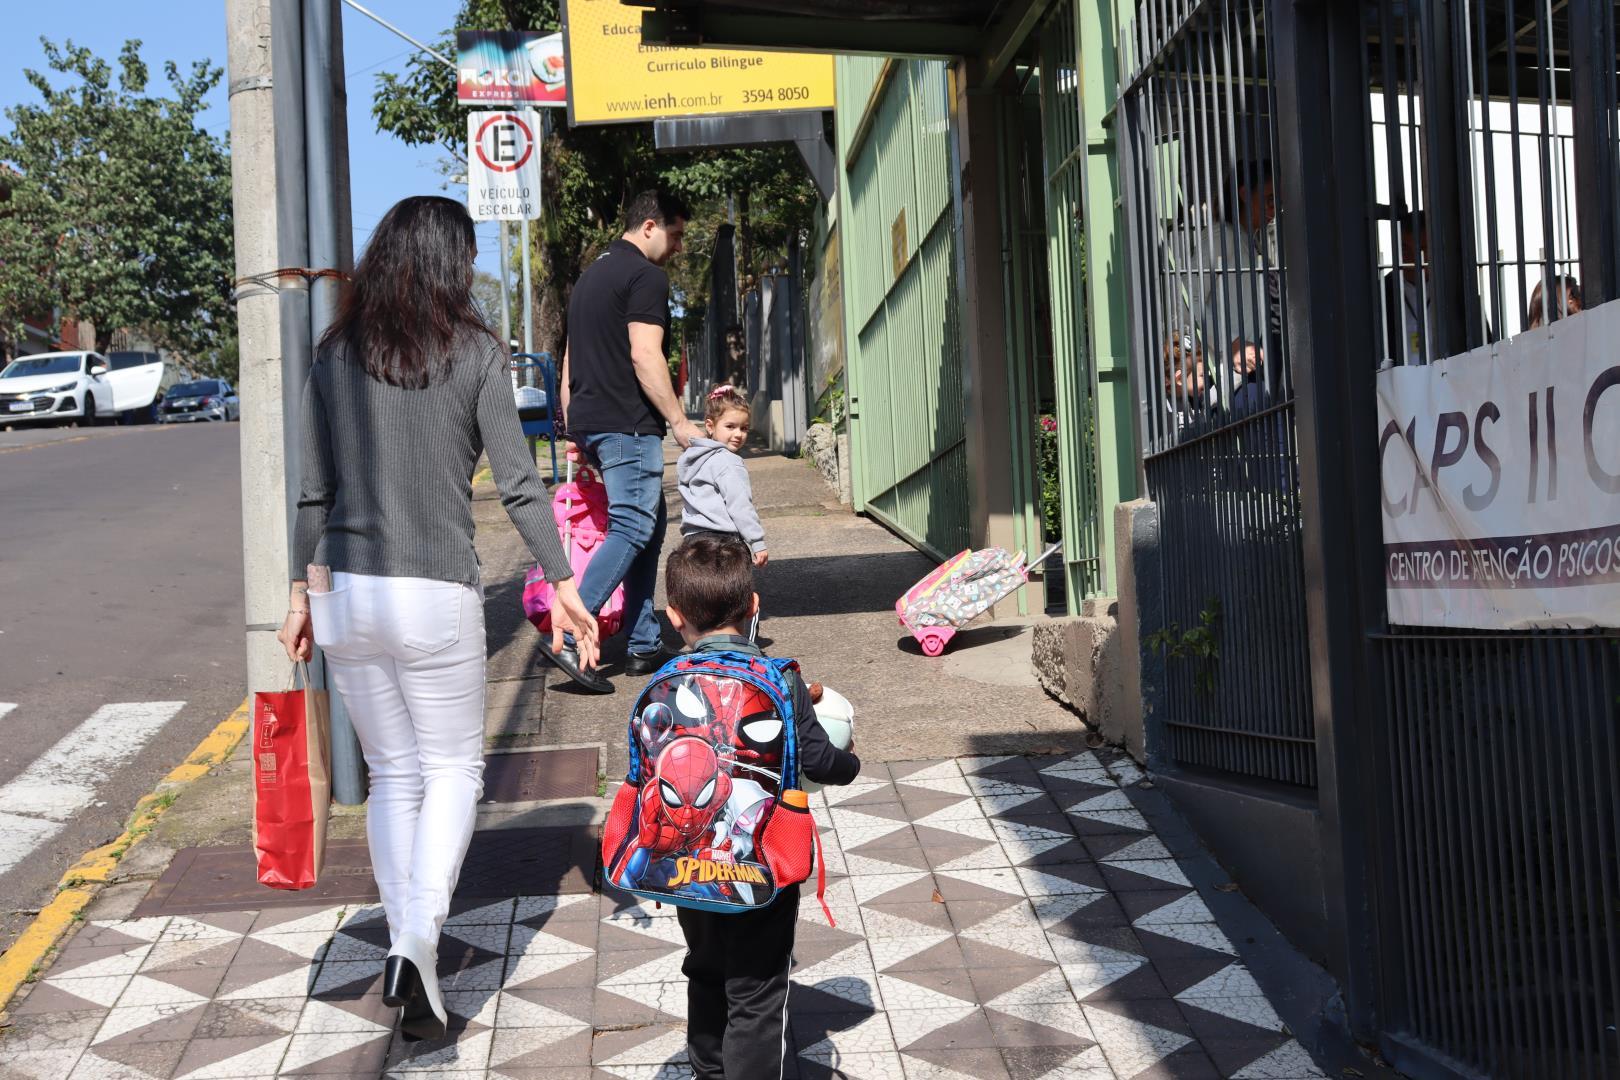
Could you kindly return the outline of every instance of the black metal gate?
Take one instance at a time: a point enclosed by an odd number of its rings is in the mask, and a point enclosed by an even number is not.
[[[1148,644],[1166,652],[1165,739],[1173,762],[1318,789],[1330,916],[1339,937],[1329,964],[1344,976],[1351,1022],[1405,1072],[1419,1077],[1594,1078],[1620,1076],[1620,644],[1616,631],[1459,632],[1390,625],[1386,608],[1374,381],[1381,366],[1438,361],[1620,297],[1620,105],[1614,0],[1139,0],[1121,22],[1119,123],[1134,363],[1145,474],[1158,514],[1168,628]]]
[[[1263,0],[1234,0],[1225,3],[1141,4],[1121,43],[1122,187],[1126,194],[1134,348],[1146,486],[1159,509],[1166,627],[1153,644],[1167,654],[1164,727],[1174,762],[1311,788],[1318,778],[1312,717],[1285,274],[1277,247],[1274,100]]]
[[[1374,791],[1379,817],[1382,1026],[1394,1060],[1420,1073],[1535,1078],[1614,1077],[1620,1072],[1620,644],[1613,632],[1467,633],[1392,626],[1371,636],[1384,676],[1383,740],[1388,771]],[[1454,0],[1416,5],[1399,0],[1364,2],[1361,47],[1367,96],[1365,152],[1373,194],[1371,291],[1379,325],[1365,369],[1443,359],[1613,298],[1616,201],[1614,7],[1608,0]],[[1377,455],[1370,432],[1356,452]]]

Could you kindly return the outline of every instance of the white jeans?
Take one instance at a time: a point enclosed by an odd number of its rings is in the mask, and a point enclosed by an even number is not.
[[[326,652],[332,683],[347,707],[370,772],[368,835],[374,873],[392,935],[408,931],[436,944],[474,827],[477,801],[482,794],[486,643],[481,589],[433,580],[336,573],[331,593],[310,593],[314,639]]]

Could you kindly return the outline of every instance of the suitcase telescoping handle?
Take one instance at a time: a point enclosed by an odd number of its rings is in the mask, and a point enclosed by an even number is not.
[[[1027,562],[1025,568],[1027,572],[1044,563],[1054,555],[1061,551],[1063,546],[1061,541],[1053,544],[1036,558]]]

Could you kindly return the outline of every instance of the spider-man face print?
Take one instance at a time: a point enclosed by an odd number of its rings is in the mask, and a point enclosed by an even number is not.
[[[782,745],[783,722],[773,706],[767,700],[762,710],[743,716],[736,730],[735,744],[738,758],[755,764],[775,764],[780,761]]]
[[[769,718],[776,716],[769,696],[754,686],[740,680],[695,673],[687,677],[672,679],[653,689],[649,703],[638,718],[637,735],[648,755],[655,754],[660,744],[672,734],[689,734],[706,738],[726,756],[732,746],[756,755],[769,754],[768,746],[780,736],[779,721],[774,734],[769,731]],[[753,723],[761,719],[768,721],[746,736],[739,730],[744,722]]]
[[[690,842],[710,828],[716,815],[729,799],[732,786],[731,778],[721,767],[721,761],[713,746],[702,738],[680,735],[659,752],[653,771],[654,795],[660,802],[660,812],[685,841]]]

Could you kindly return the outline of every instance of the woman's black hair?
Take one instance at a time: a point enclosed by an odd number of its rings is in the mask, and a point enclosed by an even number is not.
[[[322,338],[321,345],[344,345],[349,359],[362,365],[370,377],[407,389],[422,389],[448,368],[454,338],[464,330],[495,336],[475,304],[471,289],[477,236],[471,219],[462,203],[439,196],[412,196],[399,201],[383,216],[341,295],[336,316]]]

